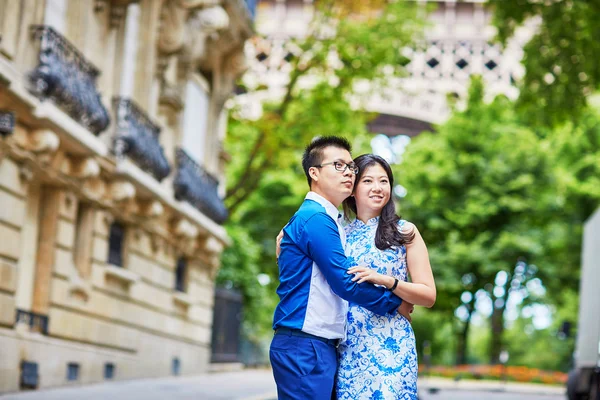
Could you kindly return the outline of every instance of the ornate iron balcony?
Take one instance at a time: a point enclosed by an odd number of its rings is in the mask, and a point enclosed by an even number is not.
[[[257,1],[258,0],[245,0],[245,3],[252,20],[254,20],[256,11]]]
[[[30,73],[31,91],[40,99],[50,99],[68,114],[92,132],[97,135],[108,127],[110,120],[108,112],[102,103],[96,87],[96,81],[99,71],[69,42],[61,35],[49,26],[32,26],[32,38],[40,40],[39,62],[37,67]]]
[[[174,182],[175,198],[179,200],[185,200],[191,204],[217,223],[221,224],[227,219],[228,214],[223,202],[219,197],[217,192],[218,180],[209,174],[199,165],[182,149],[178,148],[176,152],[177,156],[178,168]]]
[[[23,323],[29,325],[32,330],[35,330],[47,335],[48,331],[49,317],[45,315],[38,314],[18,309],[16,311],[16,323]]]
[[[15,126],[15,116],[14,112],[8,111],[0,110],[0,136],[6,136],[13,133]]]
[[[119,97],[114,99],[113,103],[117,120],[116,134],[114,140],[114,152],[117,157],[128,156],[144,170],[153,175],[159,182],[170,174],[171,168],[164,154],[164,150],[160,144],[158,138],[160,130],[134,102],[128,99]]]

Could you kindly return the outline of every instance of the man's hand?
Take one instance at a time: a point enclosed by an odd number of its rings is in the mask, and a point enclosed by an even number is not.
[[[403,301],[399,308],[397,309],[399,313],[405,317],[409,322],[412,322],[412,319],[410,315],[414,310],[414,306],[413,304],[406,301]]]
[[[277,236],[276,239],[276,257],[278,258],[281,252],[280,243],[283,237],[283,230],[281,230]]]

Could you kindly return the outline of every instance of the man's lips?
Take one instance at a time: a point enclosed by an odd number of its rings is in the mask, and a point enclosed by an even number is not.
[[[348,185],[352,186],[353,182],[352,184],[352,181],[343,181],[342,184],[344,185]]]

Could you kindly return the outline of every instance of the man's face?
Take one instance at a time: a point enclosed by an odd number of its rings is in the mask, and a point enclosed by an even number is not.
[[[311,176],[313,180],[312,189],[337,206],[352,193],[355,177],[351,169],[346,167],[344,171],[338,171],[333,163],[337,162],[345,164],[353,164],[352,158],[350,154],[347,150],[331,146],[323,149],[323,159],[321,163],[322,167],[315,167],[311,168]]]

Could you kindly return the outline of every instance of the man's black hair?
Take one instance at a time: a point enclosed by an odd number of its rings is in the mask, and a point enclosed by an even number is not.
[[[322,137],[319,137],[313,140],[305,149],[302,159],[302,165],[310,188],[312,181],[312,179],[309,174],[309,169],[314,166],[319,165],[323,162],[323,150],[328,147],[336,147],[351,152],[351,146],[348,140],[342,137],[334,136],[326,136]]]

